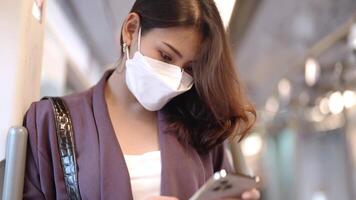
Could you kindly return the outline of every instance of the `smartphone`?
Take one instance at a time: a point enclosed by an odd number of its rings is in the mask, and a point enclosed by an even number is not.
[[[255,177],[241,174],[231,173],[227,173],[224,169],[214,173],[212,177],[197,191],[195,193],[189,200],[218,200],[224,198],[234,197],[238,197],[244,192],[253,188],[257,188],[260,180],[257,176]]]

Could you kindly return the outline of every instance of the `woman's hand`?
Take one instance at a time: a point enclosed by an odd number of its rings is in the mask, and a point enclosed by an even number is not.
[[[241,198],[227,198],[221,200],[224,200],[255,200],[259,200],[260,198],[260,192],[256,189],[251,189],[251,190],[244,192],[241,196]],[[152,197],[145,199],[148,200],[179,200],[179,199],[175,197],[161,196],[155,196],[157,197]]]
[[[260,193],[257,189],[253,189],[248,191],[247,191],[242,194],[241,197],[242,198],[226,198],[222,200],[241,200],[239,199],[246,200],[259,200],[260,198]]]

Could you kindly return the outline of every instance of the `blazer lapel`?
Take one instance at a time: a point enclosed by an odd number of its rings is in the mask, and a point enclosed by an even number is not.
[[[100,184],[101,198],[102,200],[109,199],[122,199],[133,200],[129,174],[123,155],[122,151],[118,142],[116,138],[114,130],[110,119],[108,110],[104,94],[105,84],[112,71],[112,70],[107,71],[102,79],[94,89],[93,103],[94,117],[96,121],[97,128],[99,141],[100,173]]]
[[[189,147],[185,147],[179,143],[176,137],[172,134],[166,131],[167,123],[161,110],[158,114],[159,136],[159,142],[161,153],[162,166],[161,173],[161,195],[178,197],[180,199],[189,199],[199,187],[203,184],[206,179],[206,176],[203,164],[197,152],[193,148]]]

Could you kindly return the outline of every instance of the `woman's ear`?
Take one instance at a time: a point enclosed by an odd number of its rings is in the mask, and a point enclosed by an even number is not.
[[[131,13],[129,13],[125,21],[123,26],[122,31],[123,42],[127,44],[130,47],[133,42],[134,38],[136,38],[138,37],[134,34],[138,34],[138,32],[140,25],[140,18],[138,14],[133,12]]]

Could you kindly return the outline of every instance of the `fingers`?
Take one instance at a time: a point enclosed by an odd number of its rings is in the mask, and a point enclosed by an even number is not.
[[[260,199],[260,193],[257,189],[254,189],[247,191],[243,193],[241,197],[242,197],[243,200],[256,200]]]
[[[260,198],[260,192],[256,189],[253,189],[249,190],[245,192],[241,195],[241,198],[225,198],[221,200],[259,200]]]

